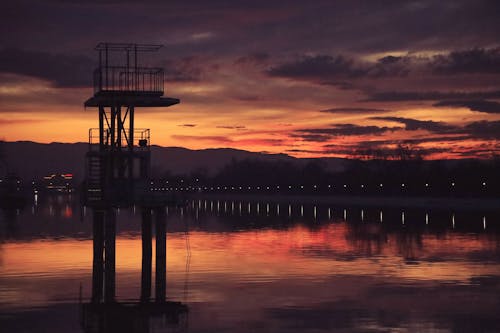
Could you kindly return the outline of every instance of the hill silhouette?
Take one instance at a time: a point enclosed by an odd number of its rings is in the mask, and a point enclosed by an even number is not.
[[[72,173],[77,180],[82,180],[84,176],[84,158],[88,148],[88,143],[52,143],[46,144],[27,141],[19,141],[15,142],[2,142],[1,144],[8,171],[16,172],[24,180],[38,179],[53,173]],[[284,154],[270,154],[227,148],[217,148],[194,150],[178,147],[163,147],[155,145],[151,147],[153,177],[159,177],[167,173],[174,175],[185,175],[197,172],[201,172],[208,175],[213,175],[232,162],[244,160],[252,160],[268,162],[287,162],[300,167],[315,159],[300,159]],[[337,158],[321,159],[323,165],[330,171],[338,171],[344,168],[346,160]]]

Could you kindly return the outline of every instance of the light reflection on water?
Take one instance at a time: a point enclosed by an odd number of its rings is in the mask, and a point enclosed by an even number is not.
[[[194,200],[184,208],[168,208],[167,265],[167,298],[184,302],[190,307],[187,330],[194,332],[231,331],[245,332],[266,331],[433,331],[499,331],[500,257],[499,212],[463,212],[339,207],[320,205],[236,201]],[[90,209],[81,209],[76,199],[39,197],[34,205],[21,212],[4,212],[1,218],[0,269],[0,317],[9,331],[33,331],[36,327],[55,332],[79,331],[78,304],[81,287],[83,301],[90,298],[92,267],[92,227]],[[116,294],[118,300],[136,299],[140,296],[141,259],[140,213],[138,209],[117,211],[118,227],[116,245]]]

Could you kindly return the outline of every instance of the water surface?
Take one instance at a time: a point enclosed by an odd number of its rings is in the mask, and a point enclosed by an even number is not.
[[[148,330],[154,332],[177,330],[191,332],[389,332],[500,332],[500,216],[498,212],[456,212],[445,210],[366,209],[330,206],[238,201],[194,200],[185,208],[169,208],[167,212],[167,299],[187,304],[189,312],[180,322],[172,326],[152,318]],[[92,286],[92,210],[79,207],[78,199],[66,196],[40,198],[22,211],[3,211],[0,223],[0,308],[2,327],[11,332],[83,332],[80,323],[80,304],[89,302]],[[141,255],[140,210],[129,209],[117,211],[116,268],[116,297],[118,302],[137,301],[140,295],[141,273]]]

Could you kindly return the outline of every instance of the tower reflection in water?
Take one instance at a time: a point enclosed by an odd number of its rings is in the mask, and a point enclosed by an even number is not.
[[[187,328],[187,317],[188,307],[180,302],[166,300],[166,217],[163,209],[142,208],[142,265],[140,298],[136,301],[117,301],[115,293],[115,251],[116,229],[116,213],[114,209],[100,210],[94,210],[93,217],[93,259],[92,282],[92,294],[90,302],[81,304],[81,325],[85,332],[134,332],[156,332],[177,330],[182,331]],[[154,218],[156,249],[155,260],[155,298],[151,298],[152,280],[152,236],[153,216]]]

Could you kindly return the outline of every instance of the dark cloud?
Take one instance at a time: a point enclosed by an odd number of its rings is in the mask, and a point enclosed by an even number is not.
[[[500,140],[500,121],[479,121],[468,124],[464,127],[463,132],[469,134],[471,137],[485,139],[489,139]]]
[[[377,62],[373,63],[366,64],[367,70],[367,76],[372,78],[395,77],[404,77],[408,75],[412,69],[414,59],[410,56],[387,56],[377,60]]]
[[[401,153],[399,146],[410,149],[412,153],[422,157],[427,157],[439,153],[451,153],[460,155],[462,150],[467,151],[474,148],[467,147],[451,146],[440,147],[420,146],[424,144],[455,143],[468,140],[485,140],[489,144],[500,141],[500,121],[479,121],[470,123],[463,126],[455,126],[440,122],[424,121],[409,118],[395,117],[374,117],[370,119],[399,122],[405,125],[404,130],[411,131],[422,129],[435,133],[442,133],[443,135],[402,139],[383,139],[357,142],[351,145],[342,145],[330,143],[323,145],[323,154],[347,155],[357,157],[383,158],[397,155]],[[291,137],[299,138],[305,141],[316,142],[329,142],[337,136],[379,134],[390,131],[398,130],[403,128],[397,127],[359,126],[348,124],[346,125],[337,125],[332,128],[300,129],[291,134]],[[484,152],[477,150],[477,156],[489,156],[493,153],[489,145]],[[475,154],[464,153],[467,158]]]
[[[219,125],[221,126],[216,126],[216,128],[225,129],[227,129],[242,130],[246,129],[246,126],[241,126],[237,125],[233,126],[229,126]]]
[[[461,135],[455,134],[446,135],[442,135],[429,137],[425,137],[402,139],[392,139],[372,140],[359,142],[355,144],[355,147],[362,149],[373,149],[381,147],[391,146],[400,145],[398,144],[417,146],[428,143],[437,143],[454,142],[466,140],[472,138],[468,135],[460,134]],[[327,144],[322,147],[326,148],[339,147],[335,144]]]
[[[373,117],[370,119],[378,120],[382,120],[394,122],[401,123],[405,125],[405,130],[409,131],[422,130],[426,130],[432,132],[446,132],[455,129],[455,126],[451,126],[447,124],[441,122],[429,121],[431,120],[424,121],[410,118],[396,117]]]
[[[347,107],[343,108],[334,108],[322,110],[320,110],[320,112],[329,113],[333,113],[352,114],[359,114],[378,113],[382,113],[390,111],[390,110],[379,109],[373,108],[352,108]]]
[[[268,53],[260,52],[255,52],[257,53],[253,53],[246,56],[239,57],[235,62],[235,64],[240,65],[258,65],[265,64],[270,59],[270,55]]]
[[[448,101],[441,101],[437,103],[433,104],[433,106],[438,107],[450,107],[459,108],[461,107],[470,109],[472,111],[487,113],[500,113],[500,103],[494,101],[482,100],[452,100]]]
[[[296,60],[280,64],[270,68],[266,73],[271,76],[308,81],[323,84],[340,85],[344,86],[351,81],[366,78],[372,79],[406,77],[410,75],[421,77],[422,75],[427,76],[462,74],[492,74],[500,72],[500,48],[492,48],[490,49],[477,49],[461,51],[455,51],[430,57],[408,54],[404,56],[397,56],[389,55],[381,58],[376,61],[363,61],[354,57],[347,57],[343,55],[332,55],[324,54],[312,56],[304,56]]]
[[[313,142],[326,142],[330,141],[332,137],[331,135],[319,134],[296,133],[295,133],[289,134],[291,135],[289,136],[293,138],[298,138],[304,141]]]
[[[195,124],[180,124],[176,126],[183,127],[190,127],[190,128],[198,126]]]
[[[401,143],[406,144],[414,144],[416,145],[428,143],[434,143],[455,142],[470,139],[470,136],[466,135],[458,135],[449,136],[451,135],[447,135],[445,136],[415,138],[407,139],[395,141],[396,140],[387,141],[392,143],[393,144]]]
[[[479,48],[462,51],[454,51],[446,55],[438,55],[433,58],[430,65],[436,74],[445,74],[450,75],[464,73],[474,73],[493,74],[500,73],[500,48],[493,48],[489,49]]]
[[[306,56],[294,62],[285,63],[271,68],[266,73],[271,76],[289,78],[301,80],[314,81],[326,84],[335,84],[334,80],[359,77],[366,74],[366,70],[356,66],[353,60],[341,56],[320,55],[316,56]]]
[[[196,82],[201,80],[206,70],[201,66],[202,60],[195,56],[189,56],[178,59],[173,59],[165,60],[163,63],[165,78],[166,81],[177,82]]]
[[[340,86],[344,89],[352,89],[351,83],[347,80],[353,80],[365,77],[374,78],[407,76],[410,71],[411,65],[410,58],[389,56],[380,59],[376,62],[364,62],[341,55],[318,55],[314,56],[304,56],[297,60],[275,66],[267,70],[267,75],[275,77],[281,77],[299,80],[309,81],[323,84]]]
[[[456,152],[456,154],[463,158],[483,158],[487,159],[494,158],[498,158],[499,156],[498,152],[497,152],[499,147],[493,147],[485,149],[471,149],[469,146],[468,148],[462,151],[458,152]]]
[[[91,86],[92,82],[92,74],[95,64],[93,60],[84,56],[76,55],[55,54],[44,52],[31,51],[19,49],[2,49],[0,52],[0,72],[25,75],[39,78],[47,80],[59,87],[84,87]]]
[[[409,118],[395,117],[374,117],[370,119],[392,121],[405,124],[405,130],[410,131],[422,129],[435,133],[441,133],[446,135],[442,137],[434,137],[418,139],[410,139],[398,141],[398,142],[415,143],[435,142],[444,141],[457,141],[469,139],[478,139],[495,140],[500,139],[500,121],[477,121],[461,126],[450,125],[442,122],[424,121]]]
[[[339,136],[371,135],[378,135],[382,134],[386,132],[402,129],[401,127],[390,127],[368,126],[361,126],[353,124],[338,124],[328,128],[323,128],[301,129],[296,130],[295,133],[299,135],[308,135]]]
[[[368,98],[362,101],[371,102],[392,102],[415,101],[451,100],[474,100],[479,99],[500,98],[500,90],[491,90],[489,91],[456,92],[450,91],[421,91],[423,92],[415,91],[392,91],[373,93]]]
[[[324,152],[320,150],[316,150],[298,149],[288,149],[283,152],[288,153],[304,153],[317,154],[321,154]]]
[[[194,135],[172,135],[172,139],[173,138],[181,140],[188,140],[203,141],[207,141],[219,143],[224,144],[231,143],[234,141],[230,138],[225,136],[208,136],[198,135],[200,136]]]

